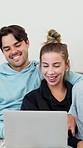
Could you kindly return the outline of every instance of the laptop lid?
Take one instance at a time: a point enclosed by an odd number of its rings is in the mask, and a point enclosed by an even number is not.
[[[5,111],[4,114],[4,126],[5,134],[6,148],[66,148],[67,146],[67,113],[64,111]]]

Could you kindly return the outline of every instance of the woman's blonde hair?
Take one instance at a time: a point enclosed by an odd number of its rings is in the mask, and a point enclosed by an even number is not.
[[[62,43],[61,42],[61,36],[56,30],[52,29],[51,28],[48,32],[47,37],[46,43],[45,41],[44,44],[40,51],[40,64],[41,62],[41,58],[43,54],[50,52],[54,52],[61,53],[63,58],[65,61],[66,63],[68,59],[68,54],[67,45]]]
[[[44,42],[44,44],[53,43],[61,43],[61,36],[56,30],[52,29],[48,31],[47,40],[48,41]]]

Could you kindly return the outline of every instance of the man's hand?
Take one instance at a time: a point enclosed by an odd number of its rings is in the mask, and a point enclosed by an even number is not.
[[[79,141],[77,145],[77,148],[83,148],[83,141]]]
[[[72,136],[75,136],[75,132],[76,122],[74,116],[73,116],[70,114],[68,114],[68,130],[71,130]],[[78,148],[80,148],[79,146]]]

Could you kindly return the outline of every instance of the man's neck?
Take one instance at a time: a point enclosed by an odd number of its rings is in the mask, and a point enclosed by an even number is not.
[[[18,72],[20,72],[26,67],[30,64],[30,61],[29,61],[24,64],[20,66],[13,66],[9,64],[8,65],[14,70]]]

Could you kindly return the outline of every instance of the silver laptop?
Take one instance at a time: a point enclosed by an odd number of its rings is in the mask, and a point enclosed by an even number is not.
[[[67,113],[64,111],[5,111],[4,116],[4,126],[5,134],[6,148],[66,148],[67,146]]]

